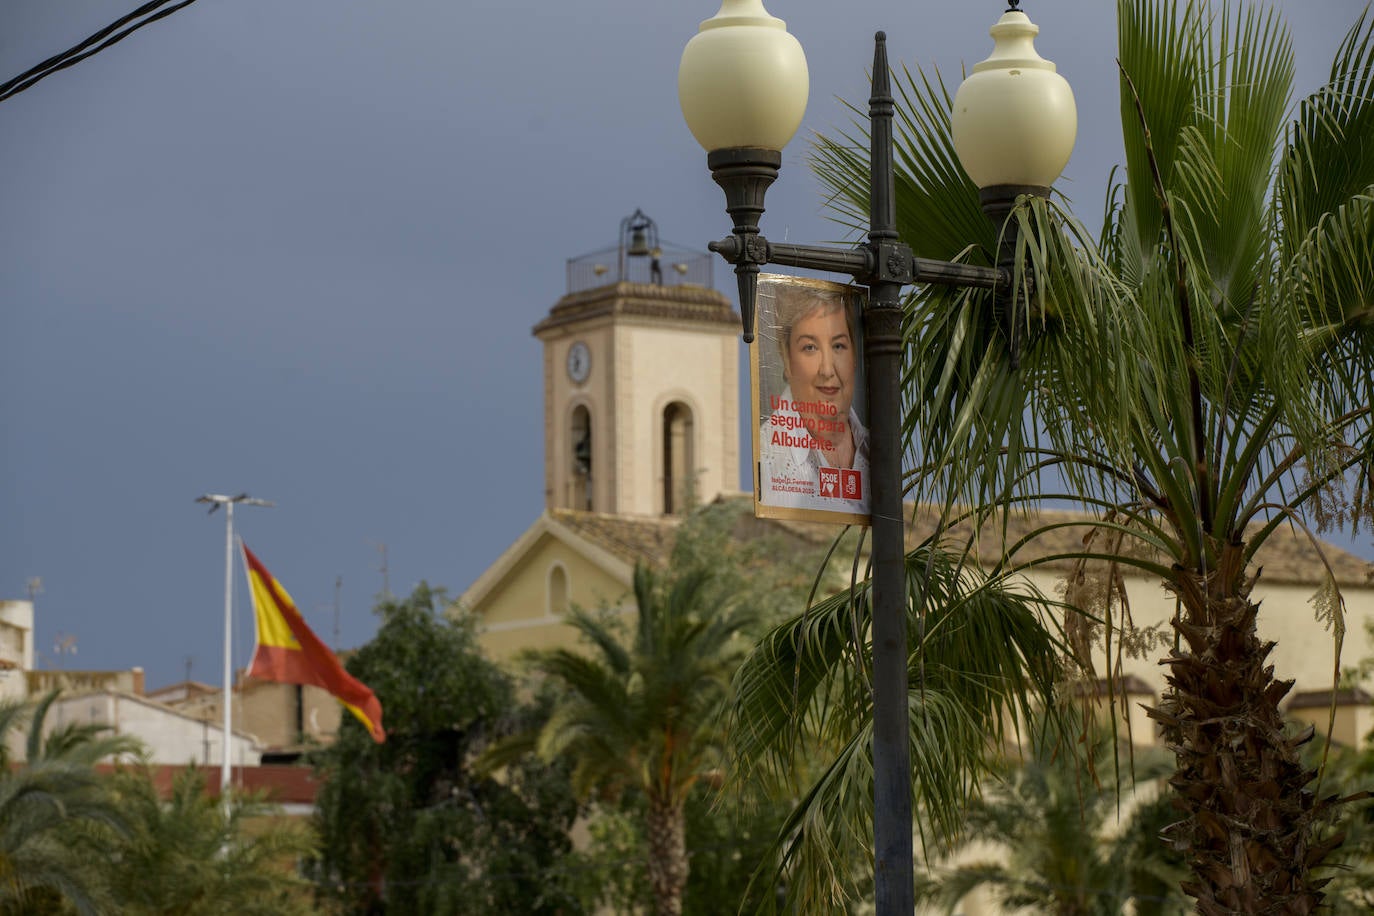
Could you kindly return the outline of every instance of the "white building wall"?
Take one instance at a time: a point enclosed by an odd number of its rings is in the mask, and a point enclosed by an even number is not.
[[[34,613],[33,602],[25,600],[2,600],[0,604],[0,700],[22,700],[27,694],[25,672],[34,668],[34,647],[33,643]]]
[[[146,746],[150,763],[171,765],[198,764],[213,766],[222,765],[223,732],[218,723],[198,720],[138,697],[115,693],[94,693],[80,696],[60,697],[50,708],[46,721],[46,733],[71,723],[100,725],[110,728],[113,734],[134,736]],[[248,735],[235,731],[231,743],[231,765],[254,766],[261,763],[261,752]]]

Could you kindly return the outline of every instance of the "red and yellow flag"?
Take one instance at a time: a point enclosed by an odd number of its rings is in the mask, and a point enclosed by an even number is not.
[[[290,596],[244,544],[243,549],[256,621],[257,642],[249,671],[251,676],[279,682],[317,686],[329,692],[363,723],[376,742],[385,741],[380,703],[370,689],[348,673],[335,655],[309,628]]]

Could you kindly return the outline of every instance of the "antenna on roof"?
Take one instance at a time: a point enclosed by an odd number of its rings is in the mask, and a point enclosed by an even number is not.
[[[53,649],[55,660],[55,665],[58,670],[62,670],[62,655],[77,655],[77,638],[75,634],[59,632],[56,636]]]

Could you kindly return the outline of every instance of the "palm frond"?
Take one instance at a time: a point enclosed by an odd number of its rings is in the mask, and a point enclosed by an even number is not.
[[[1266,217],[1268,190],[1294,78],[1294,59],[1289,34],[1275,10],[1258,7],[1237,8],[1223,4],[1212,40],[1205,45],[1209,64],[1203,72],[1194,125],[1209,150],[1207,157],[1218,178],[1218,195],[1211,201],[1198,200],[1194,209],[1207,272],[1227,308],[1240,309],[1269,271],[1270,223]]]
[[[1323,219],[1374,184],[1374,147],[1366,139],[1374,134],[1374,17],[1367,6],[1345,37],[1335,57],[1327,84],[1302,102],[1288,133],[1287,142],[1276,179],[1275,202],[1283,226],[1280,241],[1282,260],[1291,260]]]
[[[1145,144],[1147,126],[1158,169],[1168,187],[1173,173],[1180,137],[1196,113],[1197,83],[1206,69],[1205,26],[1201,8],[1190,2],[1180,12],[1176,0],[1119,0],[1117,7],[1118,29],[1118,62],[1124,77],[1150,87],[1142,118],[1136,116],[1136,99],[1123,78],[1121,93],[1121,120],[1126,153],[1126,174],[1120,271],[1127,283],[1136,284],[1153,265],[1162,229],[1162,215],[1153,203],[1155,195]]]
[[[786,871],[805,912],[842,906],[856,876],[849,866],[865,857],[872,818],[871,698],[867,684],[856,673],[869,665],[871,611],[867,583],[858,583],[774,630],[754,649],[736,674],[732,735],[736,778],[755,778],[770,786],[804,794],[789,824],[790,840],[778,848],[780,870]],[[933,847],[955,835],[988,767],[984,751],[1010,738],[1008,730],[1031,719],[1032,709],[1052,696],[1061,649],[1048,613],[1052,604],[1034,593],[960,565],[960,555],[925,547],[907,557],[912,622],[910,710],[914,797],[922,815],[918,826]],[[818,745],[836,754],[811,785],[798,785],[797,760]]]

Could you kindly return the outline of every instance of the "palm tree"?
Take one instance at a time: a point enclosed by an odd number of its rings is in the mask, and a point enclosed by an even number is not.
[[[872,611],[869,583],[865,580],[824,599],[771,631],[750,653],[736,674],[731,734],[732,778],[760,782],[768,792],[799,799],[770,854],[762,858],[756,878],[786,887],[786,912],[847,912],[867,893],[872,870]],[[1013,742],[1018,722],[1037,723],[1036,710],[1051,705],[1066,649],[1055,628],[1055,605],[1026,584],[986,576],[958,550],[943,549],[930,540],[907,555],[911,693],[909,697],[910,744],[917,823],[925,847],[936,852],[960,836],[968,807],[986,779],[998,775],[986,751]],[[1053,719],[1046,723],[1055,734],[1071,734],[1071,725]]]
[[[250,824],[280,814],[261,797],[235,794],[228,805],[206,793],[203,775],[190,767],[175,776],[168,799],[161,798],[148,772],[141,769],[123,771],[115,777],[120,806],[132,824],[130,834],[114,845],[118,861],[112,881],[121,912],[133,916],[231,916],[292,916],[313,913],[309,883],[295,873],[295,864],[314,849],[311,834],[303,824],[278,821],[256,830]]]
[[[1276,530],[1290,524],[1310,534],[1332,524],[1354,529],[1374,510],[1374,425],[1369,407],[1374,388],[1374,29],[1367,10],[1350,29],[1323,88],[1291,109],[1293,57],[1287,32],[1275,13],[1206,0],[1118,0],[1119,72],[1126,171],[1108,195],[1104,225],[1095,239],[1056,202],[1023,200],[1012,216],[1036,291],[1023,317],[1025,348],[1015,369],[1005,343],[1012,317],[987,293],[924,291],[910,302],[910,371],[904,383],[915,496],[1013,510],[1024,502],[1062,495],[1101,510],[1086,550],[1113,571],[1128,565],[1158,577],[1177,599],[1167,692],[1152,712],[1178,762],[1173,794],[1185,817],[1169,829],[1169,841],[1186,850],[1192,877],[1183,885],[1202,913],[1312,912],[1322,899],[1314,870],[1340,837],[1318,837],[1334,801],[1308,793],[1315,772],[1300,761],[1300,737],[1286,735],[1278,704],[1292,684],[1275,678],[1257,628],[1255,553]],[[952,258],[974,241],[970,258],[991,263],[999,232],[981,216],[976,190],[958,167],[949,137],[949,95],[939,80],[917,75],[902,84],[898,228],[921,256]],[[843,219],[860,226],[867,218],[865,158],[846,137],[820,145],[817,168]],[[1332,577],[1317,600],[1339,639],[1343,626],[1340,592]]]
[[[96,762],[137,751],[137,742],[127,737],[102,735],[97,727],[74,725],[54,729],[45,737],[46,716],[58,693],[54,690],[33,706],[11,702],[0,704],[0,914],[56,910],[68,905],[83,915],[103,912],[110,900],[108,878],[110,839],[127,830],[126,820],[108,784],[95,769]],[[9,760],[7,736],[27,723],[26,760],[16,765]]]
[[[521,750],[532,749],[548,760],[564,756],[572,761],[574,789],[584,797],[594,789],[611,798],[628,789],[641,793],[644,800],[648,874],[658,916],[680,915],[689,866],[685,840],[685,806],[694,784],[719,769],[720,715],[730,676],[744,648],[735,635],[750,622],[748,613],[715,603],[710,572],[694,569],[665,582],[641,564],[634,572],[635,618],[628,643],[622,641],[615,625],[605,616],[575,609],[567,618],[591,649],[590,656],[573,650],[550,650],[532,657],[533,667],[565,691],[540,731],[522,742],[509,742],[491,760],[509,759]]]
[[[1128,907],[1138,916],[1180,912],[1185,904],[1177,885],[1183,874],[1181,857],[1156,843],[1156,832],[1170,812],[1168,798],[1158,793],[1156,781],[1171,769],[1162,757],[1139,757],[1130,777],[1118,766],[1122,756],[1105,732],[1098,731],[1088,751],[1090,768],[1081,767],[1078,754],[1050,739],[1035,742],[1028,760],[1006,759],[1002,782],[970,807],[967,822],[951,864],[934,870],[925,881],[918,882],[918,899],[941,905],[948,914],[956,911],[961,899],[978,887],[989,887],[1004,908],[1058,916],[1116,916]],[[997,852],[973,860],[973,852],[990,843]]]

